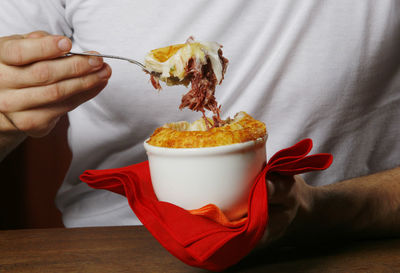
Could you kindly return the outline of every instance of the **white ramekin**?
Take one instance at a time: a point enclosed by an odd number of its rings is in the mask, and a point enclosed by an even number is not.
[[[148,157],[152,182],[156,196],[161,201],[169,202],[188,210],[196,209],[209,204],[215,204],[231,219],[238,219],[247,212],[247,202],[250,190],[254,180],[265,164],[266,158],[266,137],[253,141],[216,147],[194,148],[167,148],[154,146],[145,142],[144,146]]]

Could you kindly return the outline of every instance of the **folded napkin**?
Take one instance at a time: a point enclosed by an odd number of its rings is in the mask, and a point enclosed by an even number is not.
[[[268,162],[256,179],[249,194],[248,205],[248,213],[246,217],[235,221],[230,221],[216,205],[210,204],[196,210],[188,211],[170,203],[158,201],[152,187],[148,161],[126,167],[106,170],[87,170],[80,177],[83,182],[96,189],[105,189],[126,196],[132,209],[143,224],[160,243],[172,254],[189,265],[203,268],[214,271],[220,271],[236,263],[250,252],[256,245],[262,237],[268,223],[268,204],[267,199],[266,176],[273,172],[283,175],[293,175],[316,170],[323,170],[329,167],[332,162],[332,156],[328,154],[319,154],[307,156],[312,147],[312,139],[305,139],[291,147],[277,152]]]

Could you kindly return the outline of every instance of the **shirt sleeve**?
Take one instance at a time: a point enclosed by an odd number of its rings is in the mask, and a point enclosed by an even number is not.
[[[70,37],[72,36],[72,27],[70,26],[65,18],[65,0],[0,0],[0,37],[16,34],[23,34],[39,30],[45,31],[52,34],[63,35]]]

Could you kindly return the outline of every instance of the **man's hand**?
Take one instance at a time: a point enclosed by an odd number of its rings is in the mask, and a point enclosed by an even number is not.
[[[266,245],[278,239],[284,235],[287,229],[298,215],[302,215],[310,211],[312,204],[312,187],[306,184],[304,180],[299,176],[282,176],[274,174],[267,178],[269,217],[267,229],[261,241],[261,245]]]
[[[366,176],[351,179],[325,186],[314,187],[308,185],[298,176],[293,177],[271,176],[267,183],[269,194],[269,220],[267,229],[259,246],[265,246],[276,241],[277,245],[295,245],[319,243],[323,241],[327,242],[340,240],[385,237],[400,237],[400,167]]]
[[[41,137],[49,133],[61,116],[97,95],[106,85],[111,73],[111,68],[103,62],[102,58],[81,56],[61,57],[71,49],[71,42],[67,37],[50,35],[39,31],[24,35],[16,35],[0,38],[0,161],[4,154],[5,147],[13,144],[12,138],[16,139],[25,136]]]

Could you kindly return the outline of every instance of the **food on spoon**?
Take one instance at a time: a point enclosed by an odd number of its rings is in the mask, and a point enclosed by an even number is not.
[[[235,115],[233,119],[229,118],[225,120],[223,126],[208,129],[203,118],[191,123],[183,121],[172,123],[168,123],[159,128],[157,128],[151,136],[147,143],[154,146],[173,148],[190,148],[213,147],[245,142],[259,139],[266,138],[267,134],[266,127],[264,123],[255,119],[246,113],[244,112],[240,112]],[[209,122],[213,122],[210,118]]]
[[[191,90],[182,97],[180,109],[187,108],[194,111],[198,111],[202,112],[207,128],[223,126],[224,122],[220,116],[220,109],[214,95],[216,86],[222,83],[227,66],[228,60],[222,54],[222,46],[215,42],[199,42],[190,37],[185,44],[179,44],[153,50],[149,52],[145,58],[145,66],[150,75],[151,82],[154,88],[160,90],[161,86],[159,80],[163,81],[168,85],[183,85],[187,86],[191,83]],[[211,120],[206,118],[205,110],[209,110],[214,114]]]

